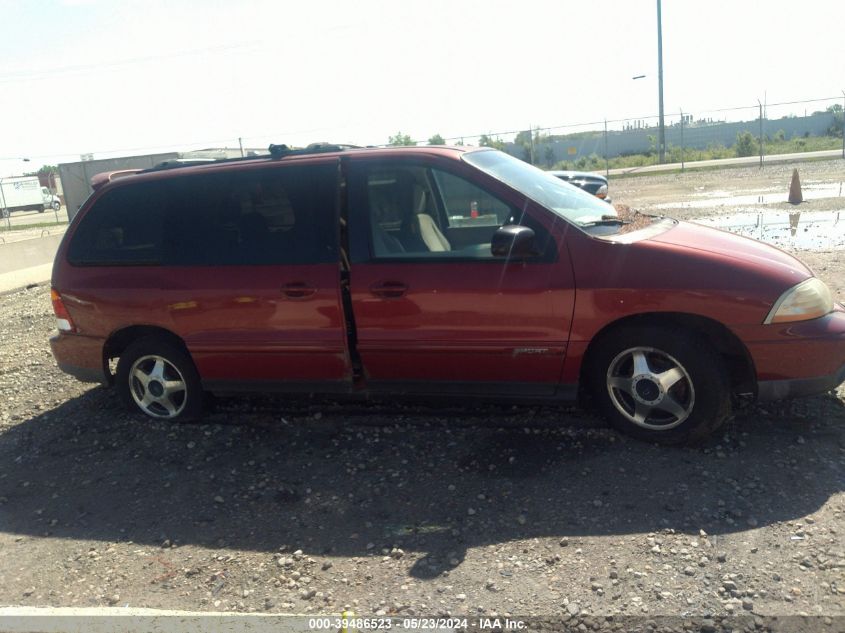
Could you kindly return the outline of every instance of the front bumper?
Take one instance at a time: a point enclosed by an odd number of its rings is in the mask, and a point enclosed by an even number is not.
[[[49,339],[52,351],[60,369],[81,381],[105,384],[109,384],[109,377],[103,356],[103,343],[102,339],[72,334],[59,333]]]
[[[845,363],[834,374],[810,378],[758,381],[758,389],[757,400],[761,402],[818,394],[832,390],[845,381]]]
[[[834,389],[845,380],[845,308],[837,304],[833,312],[823,317],[801,322],[748,327],[738,334],[745,344],[753,360],[756,371],[757,385],[757,400],[763,401],[817,394]]]

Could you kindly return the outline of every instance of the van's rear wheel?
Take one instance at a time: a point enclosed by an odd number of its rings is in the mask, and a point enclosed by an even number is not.
[[[181,421],[193,419],[201,415],[203,395],[199,376],[190,357],[177,346],[156,337],[146,337],[131,343],[121,355],[118,363],[116,380],[121,396],[128,406],[154,418]]]
[[[624,327],[610,332],[598,342],[598,347],[589,362],[589,383],[593,397],[604,415],[619,430],[640,439],[667,444],[679,444],[699,440],[722,425],[730,413],[730,391],[728,375],[721,358],[702,341],[680,330],[643,327]]]

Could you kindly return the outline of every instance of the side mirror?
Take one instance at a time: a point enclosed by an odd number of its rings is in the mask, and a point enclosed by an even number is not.
[[[516,225],[509,225],[501,227],[495,232],[491,241],[491,252],[494,257],[505,257],[511,259],[522,259],[534,256],[537,254],[534,247],[534,242],[535,234],[533,230],[527,227]]]

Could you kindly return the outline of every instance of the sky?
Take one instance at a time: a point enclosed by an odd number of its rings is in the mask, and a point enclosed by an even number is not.
[[[265,147],[272,142],[301,146],[316,140],[363,145],[385,143],[399,131],[423,142],[435,134],[472,143],[480,133],[502,134],[538,125],[560,133],[602,126],[580,124],[654,116],[658,109],[656,0],[482,0],[313,0],[294,2],[283,0],[0,0],[0,176],[32,171],[43,165],[77,161],[84,152],[97,158],[219,147]],[[840,0],[729,0],[662,0],[665,112],[674,117],[682,109],[696,118],[737,119],[757,117],[755,108],[718,112],[726,108],[836,97],[845,89],[844,3]],[[767,107],[768,118],[823,109],[835,101]]]

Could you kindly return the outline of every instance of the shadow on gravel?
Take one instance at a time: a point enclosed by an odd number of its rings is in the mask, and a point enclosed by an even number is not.
[[[845,413],[841,402],[830,395],[788,404],[779,412],[751,409],[705,447],[670,449],[624,439],[580,412],[547,408],[482,406],[464,409],[263,399],[225,400],[204,424],[168,425],[123,412],[115,396],[104,389],[96,389],[0,433],[0,530],[22,534],[157,545],[168,539],[179,544],[273,552],[284,546],[314,555],[359,556],[380,555],[395,547],[425,554],[410,570],[415,577],[432,578],[461,563],[468,548],[526,538],[645,533],[668,529],[717,535],[799,518],[815,511],[845,486]]]

